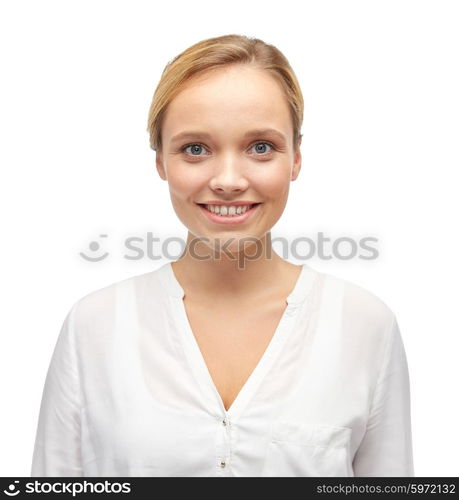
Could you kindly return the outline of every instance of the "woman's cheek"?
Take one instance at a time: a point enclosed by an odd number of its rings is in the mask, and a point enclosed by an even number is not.
[[[194,169],[189,166],[176,165],[170,168],[168,178],[169,182],[174,188],[175,191],[182,192],[189,192],[205,184],[206,180],[206,173],[202,169],[194,168]]]
[[[285,169],[279,169],[271,175],[264,177],[264,181],[259,183],[258,183],[260,191],[266,196],[273,199],[288,195],[289,190],[290,180],[290,172]]]

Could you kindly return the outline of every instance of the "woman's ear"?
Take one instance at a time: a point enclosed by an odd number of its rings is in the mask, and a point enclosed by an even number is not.
[[[299,144],[294,154],[294,161],[292,170],[291,179],[293,182],[297,178],[301,169],[301,164],[302,160],[300,147]]]
[[[166,172],[164,166],[162,154],[161,152],[157,151],[156,154],[156,166],[158,173],[163,180],[167,180]]]

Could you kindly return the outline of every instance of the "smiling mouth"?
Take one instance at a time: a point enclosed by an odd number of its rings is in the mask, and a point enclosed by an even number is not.
[[[248,208],[244,208],[244,212],[240,213],[242,214],[236,213],[231,215],[227,212],[226,214],[221,214],[219,213],[213,212],[207,207],[210,205],[198,203],[195,203],[210,213],[223,217],[237,217],[238,215],[242,215],[247,212],[248,212],[258,205],[262,204],[260,201],[259,203],[255,203],[247,205],[233,205],[236,209],[241,206],[247,207]]]

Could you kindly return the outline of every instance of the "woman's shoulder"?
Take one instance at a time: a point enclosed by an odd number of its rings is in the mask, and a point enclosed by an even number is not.
[[[322,277],[324,285],[324,290],[329,290],[324,292],[324,300],[334,300],[338,303],[341,310],[342,323],[355,333],[360,331],[367,335],[373,334],[379,337],[392,327],[396,319],[395,312],[386,300],[382,298],[379,294],[352,280],[346,279],[330,273],[317,271]]]
[[[72,305],[71,308],[77,318],[84,319],[92,319],[99,318],[103,320],[109,315],[115,315],[117,307],[126,306],[125,301],[131,300],[134,302],[148,293],[149,297],[155,299],[163,296],[166,282],[163,277],[165,269],[163,265],[155,270],[130,276],[126,278],[112,282],[100,288],[91,291],[77,299]]]

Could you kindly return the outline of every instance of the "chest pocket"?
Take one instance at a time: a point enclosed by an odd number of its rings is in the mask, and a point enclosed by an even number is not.
[[[340,477],[353,476],[353,472],[350,451],[351,429],[346,427],[335,427],[326,425],[298,423],[279,421],[274,423],[261,476],[266,477],[289,476],[293,477],[304,476],[331,477],[335,476]]]

